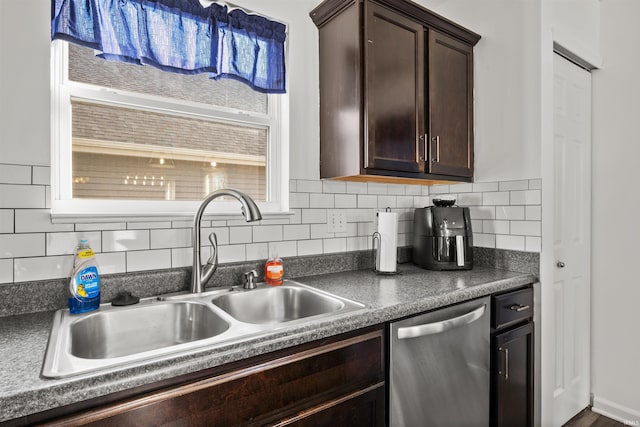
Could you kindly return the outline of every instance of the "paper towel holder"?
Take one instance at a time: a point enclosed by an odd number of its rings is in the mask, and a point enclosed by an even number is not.
[[[398,274],[397,269],[397,262],[393,271],[384,271],[378,270],[377,266],[379,265],[381,250],[381,236],[380,232],[376,231],[372,234],[373,266],[373,270],[376,274],[387,275],[394,275]],[[387,207],[384,212],[391,212],[391,207]]]

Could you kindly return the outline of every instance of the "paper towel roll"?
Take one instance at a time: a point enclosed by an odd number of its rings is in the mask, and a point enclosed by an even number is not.
[[[389,273],[397,271],[397,228],[398,224],[397,213],[393,212],[377,212],[378,219],[377,230],[380,236],[380,241],[378,251],[376,258],[376,271]]]

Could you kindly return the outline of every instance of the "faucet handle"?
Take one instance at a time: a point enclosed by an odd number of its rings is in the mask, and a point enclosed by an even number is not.
[[[256,284],[257,274],[256,270],[252,270],[247,272],[243,273],[243,285],[244,289],[255,289],[257,285]]]

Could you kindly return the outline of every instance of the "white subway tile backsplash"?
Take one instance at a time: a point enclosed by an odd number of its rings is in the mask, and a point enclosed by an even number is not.
[[[220,263],[239,262],[246,261],[246,248],[244,244],[239,244],[235,245],[229,245],[219,246],[219,250],[218,259]]]
[[[14,233],[14,210],[6,209],[0,209],[0,233]],[[70,228],[73,228],[72,224]]]
[[[47,209],[16,209],[15,214],[16,233],[31,233],[57,231],[73,231],[73,224],[53,224],[51,221],[51,212]],[[0,217],[2,217],[2,211],[0,211]],[[13,224],[13,215],[12,218],[12,226]]]
[[[323,247],[324,253],[332,253],[345,252],[347,249],[347,238],[335,238],[331,239],[323,239]]]
[[[377,208],[379,208],[384,209],[388,207],[392,208],[392,209],[397,207],[397,197],[393,195],[380,195],[378,196],[377,197]],[[411,197],[409,196],[404,196],[407,197]]]
[[[446,194],[450,193],[450,186],[448,185],[434,185],[430,187],[429,194],[432,195],[437,195]]]
[[[192,230],[187,228],[183,228],[181,229],[154,229],[150,230],[150,241],[151,249],[175,248],[192,246]]]
[[[466,193],[464,194],[459,194],[457,198],[457,204],[461,206],[482,206],[482,193]]]
[[[216,231],[220,247],[219,260],[225,262],[266,259],[274,250],[282,257],[371,249],[371,234],[376,230],[375,213],[389,207],[398,213],[398,245],[412,245],[414,208],[430,206],[432,197],[455,196],[458,204],[470,207],[475,246],[516,250],[539,251],[541,243],[541,180],[528,180],[476,183],[461,183],[432,186],[294,179],[290,181],[290,215],[248,224],[240,217],[228,220],[205,219],[202,223],[202,240],[201,259],[204,264],[211,252],[207,234]],[[103,273],[107,274],[165,268],[189,267],[192,263],[191,234],[192,220],[63,224],[52,224],[46,198],[50,191],[50,168],[34,166],[0,168],[0,283],[66,277],[71,265],[72,253],[79,237],[89,235]],[[328,233],[327,209],[344,209],[347,215],[347,232]],[[40,270],[30,272],[30,267]]]
[[[406,195],[406,187],[405,185],[395,184],[387,184],[387,194],[398,195]]]
[[[297,250],[298,256],[304,256],[322,254],[323,252],[323,247],[322,240],[306,240],[302,241],[297,241]]]
[[[218,245],[225,245],[229,244],[229,227],[214,227],[212,228],[201,228],[201,240],[202,244],[206,245],[210,245],[209,237],[212,232],[215,233]],[[243,227],[245,223],[247,222],[243,222]]]
[[[126,273],[126,254],[123,252],[113,252],[111,253],[96,253],[96,260],[98,264],[100,274],[109,274]]]
[[[484,192],[483,195],[483,205],[489,205],[493,206],[500,205],[509,205],[509,192]]]
[[[491,220],[484,220],[482,228],[483,233],[492,234],[510,234],[510,226],[509,221]]]
[[[388,188],[387,184],[379,183],[375,183],[369,182],[371,183],[367,183],[367,192],[368,194],[372,194],[379,195],[388,194]]]
[[[491,234],[477,233],[474,232],[473,237],[473,242],[474,246],[478,247],[491,248],[496,248],[496,235]]]
[[[229,227],[229,244],[235,244],[252,243],[252,235],[253,237],[252,230],[252,226],[240,226],[236,227]]]
[[[127,272],[140,271],[146,271],[171,268],[171,249],[160,249],[157,250],[130,251],[126,253]]]
[[[540,179],[531,179],[533,180],[529,180],[529,189],[532,190],[536,189],[541,190],[542,188],[542,180]]]
[[[368,237],[363,236],[361,237],[348,237],[346,240],[346,251],[354,251],[365,250],[370,249],[371,241]]]
[[[14,259],[0,259],[0,284],[13,283],[14,279],[13,278],[13,267]]]
[[[268,243],[255,243],[251,244],[246,244],[246,257],[247,261],[256,260],[263,260],[269,258],[268,247]]]
[[[473,192],[495,192],[499,191],[499,183],[497,182],[487,182],[485,183],[473,183]]]
[[[421,208],[429,206],[431,204],[429,196],[414,196],[414,208]]]
[[[0,208],[21,209],[21,208],[30,209],[32,208],[37,209],[47,208],[46,199],[46,193],[45,189],[50,187],[31,185],[20,185],[0,184]]]
[[[376,195],[358,195],[358,207],[359,209],[370,208],[375,208],[379,205],[377,204],[378,196]]]
[[[501,220],[525,220],[525,213],[524,206],[496,206],[496,219]]]
[[[262,242],[281,241],[283,238],[283,225],[274,225],[270,226],[253,226],[253,242],[256,243]]]
[[[335,194],[335,208],[357,208],[357,196],[353,194]]]
[[[496,219],[496,213],[495,215],[496,210],[494,206],[469,206],[470,215],[472,219]]]
[[[375,216],[375,209],[347,209],[347,222],[369,222],[374,220]]]
[[[193,248],[171,248],[171,268],[179,268],[192,266],[193,262]]]
[[[289,223],[292,224],[299,224],[301,223],[302,211],[301,209],[290,209]]]
[[[302,223],[304,224],[323,223],[327,223],[327,209],[302,209]]]
[[[41,256],[45,256],[45,233],[26,233],[24,234],[0,234],[0,258],[36,257]]]
[[[536,236],[541,236],[541,221],[511,221],[511,234],[515,235]]]
[[[14,165],[4,164],[0,164],[0,184],[32,184],[32,175],[31,177],[32,170],[31,166]]]
[[[535,205],[531,206],[526,206],[525,209],[525,219],[529,221],[538,221],[542,219],[541,214],[541,206],[539,205]]]
[[[57,255],[73,255],[80,240],[81,239],[87,239],[94,252],[101,252],[102,245],[101,242],[101,232],[66,232],[62,233],[46,233],[46,256]]]
[[[405,195],[421,196],[422,194],[422,186],[418,185],[406,185],[405,188]]]
[[[297,256],[297,241],[280,241],[278,242],[268,242],[269,252],[269,257],[275,256],[280,257],[290,257]],[[286,269],[285,272],[286,275]]]
[[[522,191],[511,191],[511,205],[537,205],[541,204],[541,190],[526,190]]]
[[[455,193],[469,193],[473,192],[473,184],[469,183],[458,183],[460,184],[456,184],[450,185],[450,192]]]
[[[333,238],[335,233],[328,233],[328,226],[325,222],[325,224],[310,224],[310,238],[314,239]]]
[[[402,209],[407,209],[414,208],[414,197],[412,196],[397,196],[397,208]]]
[[[310,204],[310,193],[290,193],[289,203],[291,208],[309,208]]]
[[[323,185],[323,187],[322,192],[327,193],[346,193],[346,183],[342,181],[338,181],[324,180],[326,181],[322,181]]]
[[[524,236],[499,235],[495,235],[496,243],[496,248],[501,249],[519,251],[525,251],[525,243]]]
[[[306,224],[302,224],[300,225],[285,225],[283,232],[283,240],[306,240],[310,238],[310,225]]]
[[[32,175],[32,184],[39,185],[51,185],[51,171],[50,167],[37,166],[33,166]]]
[[[372,235],[376,230],[377,232],[377,227],[375,223],[373,222],[363,222],[357,224],[358,230],[358,236],[372,236]]]
[[[334,208],[335,203],[334,202],[334,194],[310,194],[309,203],[309,208]]]
[[[527,180],[519,180],[517,181],[504,181],[499,183],[499,191],[524,190],[530,189],[529,188],[529,181]]]
[[[18,258],[14,259],[14,282],[24,282],[40,280],[64,278],[68,277],[73,263],[73,255],[66,255],[64,256],[43,256],[32,258]]]
[[[102,231],[102,251],[105,252],[133,251],[149,249],[150,245],[149,238],[150,234],[150,230],[120,230],[116,231]]]
[[[323,182],[316,180],[297,180],[297,192],[318,193],[322,193],[323,189]]]
[[[525,250],[529,252],[540,252],[541,250],[541,237],[527,236],[525,238]]]
[[[368,191],[368,187],[367,183],[361,182],[347,182],[346,185],[347,185],[346,189],[347,193],[356,194],[366,194]]]

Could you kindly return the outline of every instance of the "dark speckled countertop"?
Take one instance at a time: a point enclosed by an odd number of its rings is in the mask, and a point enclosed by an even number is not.
[[[170,378],[222,365],[227,363],[400,318],[455,303],[537,282],[536,275],[476,266],[472,271],[440,272],[429,271],[407,264],[398,267],[401,274],[393,276],[379,276],[368,270],[349,271],[295,279],[300,282],[340,296],[358,301],[367,305],[365,309],[326,319],[314,320],[289,327],[282,327],[245,341],[196,350],[192,352],[117,370],[61,379],[46,379],[40,376],[49,333],[53,318],[53,312],[32,313],[0,318],[0,422]]]

